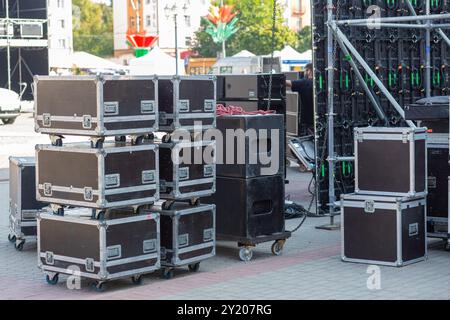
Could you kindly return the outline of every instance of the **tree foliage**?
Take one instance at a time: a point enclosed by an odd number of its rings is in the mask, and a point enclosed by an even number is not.
[[[312,31],[310,26],[305,26],[305,27],[301,29],[298,33],[298,41],[297,48],[296,46],[297,51],[302,52],[312,49]]]
[[[239,27],[239,31],[226,42],[227,55],[232,55],[240,51],[245,49],[250,51],[257,55],[269,54],[274,50],[280,50],[286,45],[296,46],[297,42],[297,37],[294,31],[290,30],[287,26],[284,25],[283,12],[281,6],[278,6],[276,14],[276,20],[274,48],[272,48],[273,0],[232,0],[225,2],[228,4],[234,4],[239,12],[239,20],[236,26]],[[201,25],[201,29],[196,33],[193,49],[198,52],[201,56],[210,57],[216,56],[217,52],[221,51],[221,45],[214,43],[211,37],[205,30],[207,23],[203,21]]]
[[[90,0],[73,0],[73,26],[74,48],[75,51],[84,51],[95,55],[104,57],[112,55],[114,50],[113,35],[113,13],[112,6],[110,5],[94,3]]]

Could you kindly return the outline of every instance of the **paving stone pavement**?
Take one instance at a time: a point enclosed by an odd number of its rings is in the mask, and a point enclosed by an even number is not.
[[[35,149],[31,145],[44,140],[40,137],[30,133],[32,122],[28,116],[23,116],[18,125],[18,130],[26,131],[25,138],[15,143],[11,148],[1,149],[0,157],[0,299],[202,299],[241,299],[245,300],[258,299],[450,299],[450,252],[445,252],[437,241],[430,239],[429,260],[400,268],[380,267],[381,290],[369,290],[366,285],[370,274],[367,273],[368,265],[345,263],[340,260],[340,232],[319,230],[314,227],[328,223],[329,218],[308,218],[302,228],[287,241],[282,256],[276,257],[271,254],[270,249],[271,243],[262,244],[255,248],[252,261],[248,263],[241,262],[238,257],[238,251],[235,243],[219,242],[216,257],[202,262],[199,273],[191,273],[184,269],[176,270],[174,279],[164,280],[156,273],[146,276],[142,286],[134,286],[129,279],[110,282],[105,293],[96,293],[89,289],[88,281],[82,281],[81,290],[68,290],[66,284],[67,276],[62,276],[58,285],[50,286],[46,284],[43,274],[37,267],[36,244],[27,243],[23,252],[17,252],[7,240],[8,230],[8,178],[7,170],[1,170],[7,162],[7,157],[14,154],[32,155]],[[286,193],[291,199],[299,202],[306,206],[310,199],[307,189],[311,174],[300,174],[296,168],[288,168],[289,183],[286,187]],[[0,144],[3,147],[7,144],[14,129],[0,128]],[[298,219],[286,221],[287,230],[291,230],[299,223]]]

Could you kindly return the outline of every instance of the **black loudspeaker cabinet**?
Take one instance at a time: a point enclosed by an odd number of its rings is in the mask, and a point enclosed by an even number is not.
[[[203,130],[209,129],[215,127],[216,103],[216,76],[175,76],[173,77],[159,77],[159,83],[158,87],[159,93],[159,128],[165,132],[171,132],[178,129],[193,130],[195,125],[200,123]]]
[[[247,178],[256,177],[264,175],[271,175],[284,174],[285,162],[285,145],[284,116],[272,114],[270,115],[250,115],[222,116],[217,118],[217,129],[222,133],[223,139],[223,148],[218,148],[217,159],[217,175],[225,177]],[[230,134],[232,131],[236,135]]]
[[[150,273],[160,268],[160,227],[159,214],[153,213],[137,215],[117,212],[111,212],[107,213],[105,220],[93,220],[89,218],[90,209],[69,209],[65,217],[47,214],[38,215],[38,256],[39,266],[48,276],[48,280],[57,282],[58,274],[70,274],[76,271],[80,272],[81,277],[92,279],[102,282],[121,278],[132,277],[136,278],[144,274]]]
[[[216,167],[215,163],[216,145],[215,141],[197,141],[193,142],[176,141],[169,143],[163,143],[159,145],[160,189],[160,195],[162,199],[170,199],[177,200],[192,199],[212,195],[215,191],[215,185]]]
[[[151,204],[159,199],[159,166],[158,149],[156,145],[152,144],[133,145],[129,142],[112,142],[108,141],[99,149],[91,148],[90,143],[79,143],[67,144],[62,147],[47,145],[36,145],[37,172],[36,183],[36,196],[39,201],[62,205],[85,207],[97,209],[105,209],[117,207],[132,206]]]
[[[355,146],[355,193],[382,195],[403,196],[425,195],[427,191],[427,169],[426,160],[427,154],[426,129],[422,128],[413,129],[409,128],[388,128],[369,127],[365,128],[356,128],[354,136]]]
[[[10,231],[9,238],[11,242],[15,242],[17,248],[21,248],[26,240],[34,240],[36,237],[36,215],[41,212],[45,211],[46,204],[36,200],[35,179],[35,159],[32,157],[10,157],[9,160],[9,212],[9,229]]]
[[[255,100],[268,99],[269,97],[270,74],[249,74],[245,75],[224,75],[218,76],[217,89],[217,100]],[[271,99],[285,99],[286,93],[286,76],[283,74],[272,74],[272,84]]]
[[[187,265],[194,265],[202,261],[215,255],[215,205],[205,205],[191,206],[186,203],[177,202],[172,204],[170,208],[164,209],[159,205],[151,209],[160,214],[161,222],[161,265],[168,267],[175,267]]]
[[[341,196],[342,252],[343,261],[394,266],[401,266],[426,259],[427,253],[426,239],[427,233],[425,225],[426,217],[426,197],[393,197],[366,195],[347,194]]]
[[[202,202],[216,204],[216,226],[218,239],[243,241],[245,239],[253,239],[260,236],[264,236],[281,233],[285,231],[284,215],[284,179],[282,175],[276,175],[246,179],[223,177],[217,177],[217,189],[215,194]]]
[[[156,77],[146,77],[124,76],[120,77],[106,76],[99,77],[93,76],[47,77],[36,76],[34,81],[35,95],[35,128],[37,132],[58,135],[62,134],[71,135],[94,136],[144,135],[158,130],[158,82]]]

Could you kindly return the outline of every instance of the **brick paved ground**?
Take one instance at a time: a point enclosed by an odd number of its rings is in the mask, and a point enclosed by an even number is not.
[[[158,274],[146,275],[143,285],[136,287],[128,280],[121,280],[109,284],[105,293],[96,293],[89,290],[87,281],[82,281],[82,290],[67,290],[64,276],[57,286],[46,285],[42,272],[37,268],[36,247],[34,243],[27,244],[23,252],[17,252],[7,240],[8,190],[7,172],[0,169],[0,269],[0,299],[450,299],[450,253],[443,251],[440,243],[430,239],[429,260],[401,268],[381,267],[381,289],[374,291],[368,289],[366,284],[368,277],[366,265],[340,262],[340,231],[330,231],[316,230],[315,226],[327,223],[328,218],[309,218],[303,227],[287,241],[283,255],[275,258],[270,252],[270,243],[258,246],[255,250],[253,260],[249,263],[239,262],[235,243],[219,243],[216,257],[202,263],[199,273],[194,274],[184,270],[177,270],[173,280],[162,280]],[[287,172],[291,182],[287,187],[287,194],[291,194],[291,199],[304,203],[308,203],[309,197],[306,190],[310,175],[306,174],[299,174],[294,167]],[[298,220],[289,220],[286,229],[292,229],[298,224]],[[12,153],[4,149],[0,154],[6,158]],[[27,154],[30,146],[26,147],[21,153]]]

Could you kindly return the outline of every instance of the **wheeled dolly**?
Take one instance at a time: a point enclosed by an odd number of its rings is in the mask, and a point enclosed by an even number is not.
[[[285,243],[287,239],[291,237],[291,232],[287,231],[283,231],[285,232],[270,235],[266,235],[260,236],[253,238],[244,238],[218,234],[217,236],[218,240],[229,241],[237,241],[239,249],[239,257],[243,262],[248,262],[252,259],[253,255],[253,250],[256,245],[267,242],[274,241],[271,247],[271,251],[273,255],[278,256],[282,254]]]
[[[105,289],[105,284],[111,281],[103,281],[98,280],[91,282],[89,285],[91,289],[97,292],[104,292],[106,288]],[[48,285],[57,285],[59,281],[59,273],[49,272],[47,272],[45,276],[45,279]],[[139,274],[137,275],[133,275],[131,278],[132,283],[136,285],[141,285],[143,282],[143,274]]]

